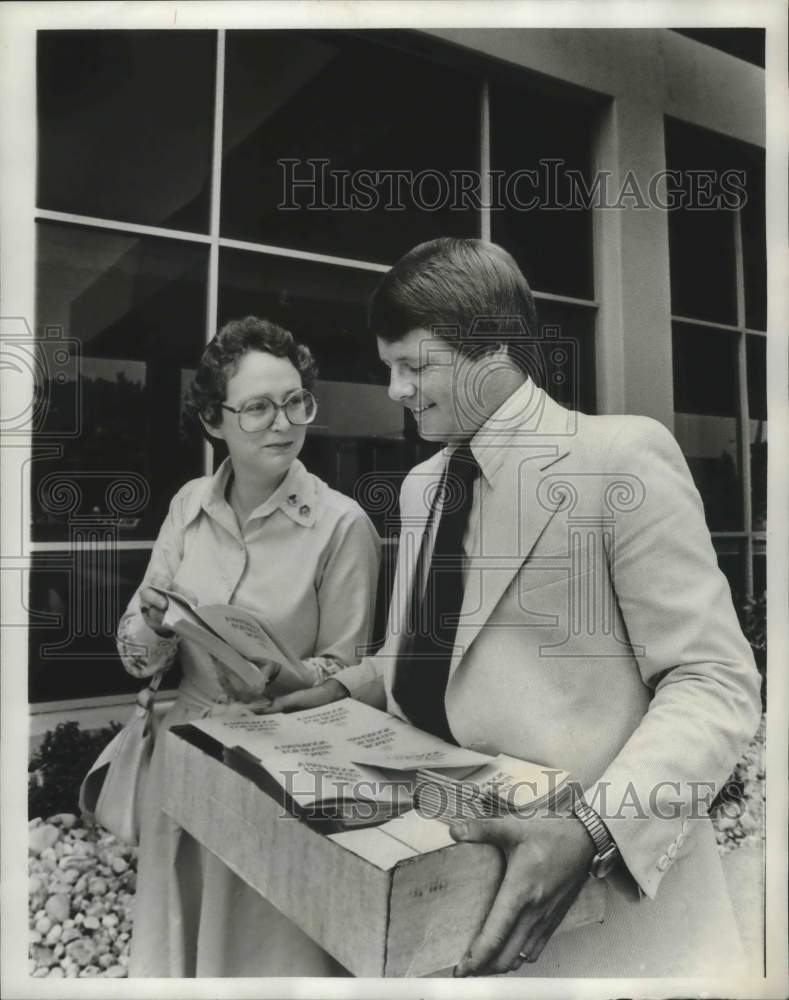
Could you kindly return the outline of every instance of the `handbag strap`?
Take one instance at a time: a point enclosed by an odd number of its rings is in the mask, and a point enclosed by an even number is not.
[[[139,691],[136,698],[138,714],[150,714],[155,701],[155,697],[164,675],[165,671],[160,671],[152,676],[148,685]]]

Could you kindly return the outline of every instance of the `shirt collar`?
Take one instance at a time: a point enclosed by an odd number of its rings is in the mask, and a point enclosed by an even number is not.
[[[490,485],[504,460],[506,450],[516,433],[526,430],[536,431],[540,421],[543,400],[541,392],[528,376],[524,383],[515,390],[485,422],[478,430],[469,442],[472,453],[479,465],[484,478]],[[445,449],[447,456],[451,455],[455,448],[451,446]]]
[[[248,519],[267,517],[275,511],[280,510],[296,523],[305,527],[311,527],[316,521],[316,507],[317,489],[314,479],[299,460],[295,459],[291,465],[282,483],[266,500],[251,512]],[[228,513],[233,514],[226,497],[227,489],[232,473],[232,463],[228,456],[207,482],[201,503],[202,509],[222,523],[226,520]]]

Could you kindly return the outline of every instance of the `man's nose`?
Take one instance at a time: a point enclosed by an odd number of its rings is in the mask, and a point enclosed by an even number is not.
[[[392,368],[389,381],[388,394],[391,399],[396,402],[401,402],[414,396],[416,388],[412,380],[405,377],[399,372]]]

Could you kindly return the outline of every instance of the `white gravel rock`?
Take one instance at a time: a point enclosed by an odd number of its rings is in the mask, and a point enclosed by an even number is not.
[[[70,813],[60,813],[49,818],[49,822],[51,823],[60,825],[64,830],[70,830],[77,824],[77,815]]]
[[[53,921],[60,923],[69,917],[70,913],[70,903],[68,895],[64,894],[53,894],[48,899],[46,905],[46,911]]]
[[[52,850],[53,845],[56,843],[60,835],[58,828],[50,824],[44,824],[29,830],[28,845],[29,853],[40,857],[45,850]],[[54,860],[55,855],[53,850],[52,857]]]
[[[53,945],[57,943],[62,935],[63,929],[61,924],[55,923],[50,929],[46,936],[46,945]]]

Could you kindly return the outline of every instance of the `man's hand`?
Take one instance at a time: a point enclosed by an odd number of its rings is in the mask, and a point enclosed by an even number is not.
[[[574,817],[542,812],[530,817],[513,816],[454,822],[449,829],[453,839],[462,842],[484,842],[499,847],[505,855],[507,865],[504,878],[484,924],[470,949],[455,969],[454,976],[498,974],[516,970],[524,961],[536,961],[549,939],[583,886],[595,847],[581,822]]]
[[[279,712],[288,712],[317,707],[339,700],[349,696],[347,689],[331,677],[319,685],[276,697],[269,706],[263,710],[264,715]]]

